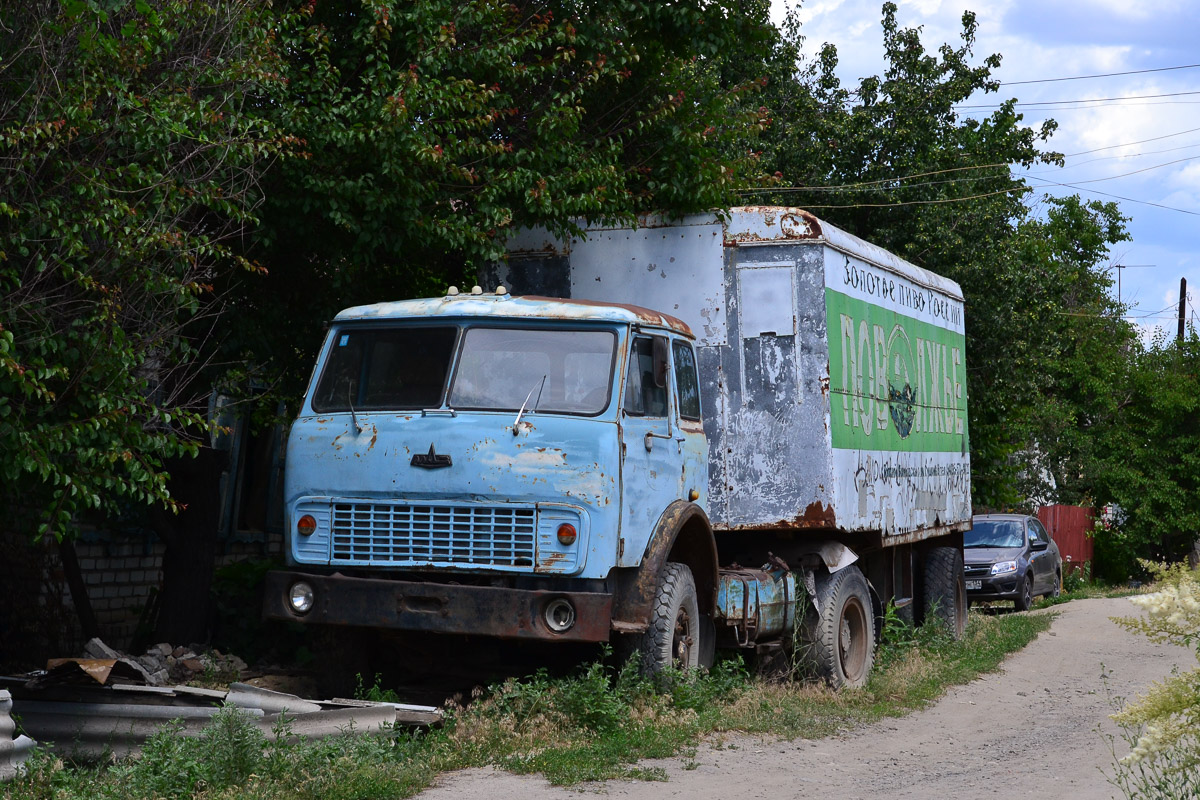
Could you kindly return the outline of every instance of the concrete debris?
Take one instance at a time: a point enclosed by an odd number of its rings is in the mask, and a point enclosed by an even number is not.
[[[10,715],[12,704],[10,693],[6,690],[0,690],[0,783],[10,780],[15,774],[36,743],[26,735],[15,735],[15,724]]]

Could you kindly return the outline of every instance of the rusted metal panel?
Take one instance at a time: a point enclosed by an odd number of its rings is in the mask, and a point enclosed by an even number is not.
[[[213,692],[202,695],[187,687],[98,687],[74,699],[45,699],[36,693],[24,692],[14,705],[24,727],[43,742],[53,744],[60,753],[93,758],[108,755],[123,757],[136,752],[148,738],[170,723],[179,736],[199,736],[225,704],[236,706],[269,741],[282,729],[291,737],[317,738],[390,729],[394,725],[431,725],[441,721],[441,712],[433,707],[346,700],[313,702],[292,695],[260,689],[243,684],[234,684],[229,692]]]
[[[37,743],[35,740],[23,734],[19,736],[15,734],[15,724],[10,714],[12,707],[11,694],[6,690],[0,690],[0,783],[11,779]]]
[[[601,642],[609,640],[612,595],[598,592],[526,590],[499,587],[280,572],[267,574],[263,606],[264,617],[313,624],[343,625],[449,633],[489,635],[501,638]],[[559,599],[567,600],[575,609],[575,623],[568,631],[552,631],[544,619],[548,604]],[[288,606],[286,598],[292,584],[301,580],[312,586],[316,604],[307,614],[297,614]]]
[[[582,237],[559,243],[541,231],[516,235],[512,244],[515,260],[550,257],[570,274],[570,296],[616,302],[632,300],[671,311],[697,332],[709,460],[708,512],[716,528],[726,530],[831,529],[878,534],[885,544],[910,542],[964,529],[971,512],[966,407],[962,293],[958,285],[834,227],[799,208],[749,206],[677,220],[650,219],[639,229],[595,225]]]
[[[1059,548],[1063,561],[1064,574],[1074,568],[1082,569],[1084,564],[1090,563],[1094,556],[1094,543],[1090,534],[1094,526],[1094,509],[1075,506],[1059,505],[1051,505],[1039,508],[1037,516],[1050,533]]]
[[[516,297],[509,294],[481,294],[449,295],[439,298],[398,301],[353,307],[341,311],[335,318],[335,322],[416,318],[490,317],[511,320],[526,319],[564,321],[610,322],[653,326],[672,330],[690,336],[691,332],[686,323],[671,315],[630,303],[599,302],[594,300],[530,296]]]
[[[750,569],[734,566],[720,571],[716,620],[719,627],[723,624],[733,630],[737,646],[752,647],[757,641],[775,638],[794,628],[798,596],[796,577],[782,560],[775,559],[774,563],[766,565],[760,569]]]

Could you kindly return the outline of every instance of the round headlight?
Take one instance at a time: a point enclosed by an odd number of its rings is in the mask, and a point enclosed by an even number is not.
[[[546,607],[544,617],[547,627],[557,633],[563,633],[573,627],[576,617],[576,612],[570,602],[562,598],[558,598],[551,601]]]
[[[313,607],[315,599],[312,586],[306,582],[302,581],[298,581],[292,585],[288,597],[289,604],[294,611],[299,614],[305,614]]]

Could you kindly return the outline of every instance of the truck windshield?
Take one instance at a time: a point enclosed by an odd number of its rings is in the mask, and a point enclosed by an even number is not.
[[[358,410],[435,408],[441,406],[446,378],[458,330],[453,326],[427,327],[407,327],[346,329],[339,330],[313,397],[313,409],[318,412]]]
[[[474,327],[466,330],[448,404],[457,409],[518,411],[524,406],[526,412],[536,411],[588,415],[599,414],[608,406],[615,349],[615,333],[603,330],[579,331]]]

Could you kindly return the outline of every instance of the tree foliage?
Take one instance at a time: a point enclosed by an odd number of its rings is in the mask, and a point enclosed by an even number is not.
[[[1000,66],[1000,55],[974,59],[975,16],[964,12],[960,44],[926,51],[919,30],[898,26],[895,3],[884,3],[882,17],[886,72],[846,89],[836,75],[837,49],[826,44],[817,58],[788,73],[787,65],[799,50],[799,28],[794,19],[776,54],[773,83],[765,95],[775,122],[761,139],[763,170],[776,172],[781,185],[762,194],[772,201],[804,206],[827,220],[960,284],[965,295],[973,493],[980,506],[1013,505],[1030,496],[1050,497],[1056,489],[1051,478],[1068,475],[1076,442],[1070,430],[1090,421],[1085,410],[1096,389],[1074,371],[1086,357],[1112,360],[1127,337],[1101,268],[1109,245],[1127,237],[1115,205],[1049,200],[1042,214],[1032,213],[1030,188],[1013,167],[1061,163],[1061,155],[1040,148],[1056,129],[1052,120],[1035,129],[1024,125],[1013,98],[982,118],[962,117],[957,107],[976,93],[995,94],[1000,89],[991,72]]]
[[[241,2],[69,0],[37,0],[0,9],[5,46],[0,66],[0,390],[0,505],[39,518],[39,533],[63,535],[75,513],[87,509],[112,509],[121,502],[169,503],[163,459],[195,448],[182,431],[204,425],[187,392],[203,365],[200,348],[208,315],[214,312],[213,282],[225,271],[257,271],[232,245],[253,218],[257,173],[289,144],[260,116],[248,113],[245,100],[271,83],[274,69],[252,6]]]
[[[1117,375],[1111,420],[1097,434],[1098,453],[1094,495],[1104,503],[1114,503],[1121,511],[1113,529],[1096,533],[1097,558],[1102,561],[1101,576],[1117,582],[1139,574],[1138,558],[1174,562],[1186,557],[1200,539],[1200,341],[1194,330],[1181,341],[1171,342],[1160,336],[1148,346],[1137,345]]]
[[[684,212],[726,205],[751,165],[747,157],[732,155],[728,142],[760,124],[758,109],[742,99],[757,84],[725,82],[712,64],[718,54],[735,48],[754,54],[771,34],[765,1],[652,3],[641,0],[526,2],[426,0],[401,3],[394,0],[282,3],[276,22],[287,84],[284,96],[263,106],[264,114],[305,141],[305,158],[278,163],[271,174],[255,254],[270,270],[266,281],[242,280],[240,319],[252,322],[235,344],[274,373],[303,379],[320,335],[318,323],[349,304],[444,292],[447,283],[466,280],[483,261],[502,257],[504,232],[513,226],[539,224],[561,232],[578,220],[627,220],[640,211]]]

